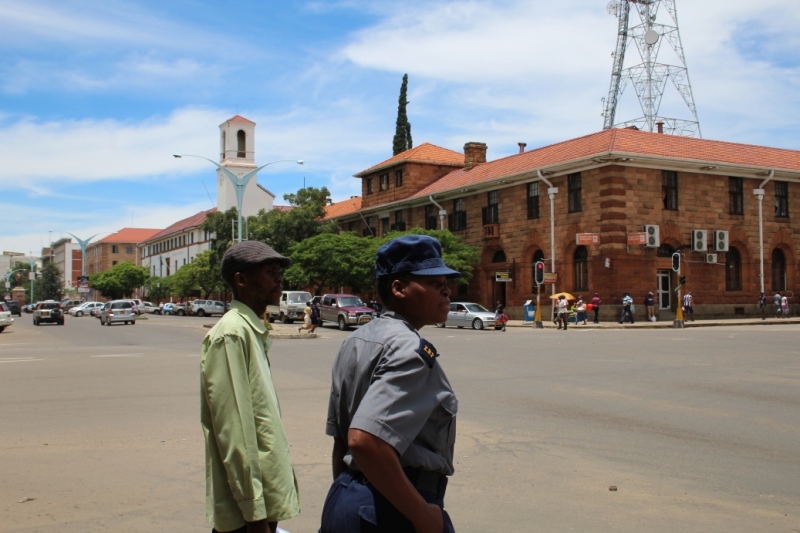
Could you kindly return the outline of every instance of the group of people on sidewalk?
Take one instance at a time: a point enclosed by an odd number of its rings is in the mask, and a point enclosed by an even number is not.
[[[790,307],[789,298],[785,292],[777,291],[773,297],[773,302],[775,309],[775,318],[788,318],[790,313]],[[759,298],[758,304],[762,314],[762,320],[766,320],[767,296],[762,292]]]
[[[569,322],[569,317],[573,312],[575,315],[575,325],[582,324],[587,326],[588,315],[589,311],[593,311],[594,315],[593,324],[599,324],[599,316],[601,300],[597,292],[588,305],[580,295],[576,303],[570,307],[569,302],[564,295],[560,295],[556,302],[554,322],[558,325],[559,330],[566,330]]]

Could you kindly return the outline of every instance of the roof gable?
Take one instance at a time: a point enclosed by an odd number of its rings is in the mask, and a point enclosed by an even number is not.
[[[151,242],[184,230],[200,226],[205,220],[208,214],[218,211],[215,207],[206,211],[202,211],[196,214],[181,220],[162,230],[149,238],[146,242]]]
[[[412,148],[354,175],[356,177],[362,177],[366,175],[401,163],[412,162],[444,165],[460,167],[464,165],[464,154],[437,146],[426,142],[416,147]]]
[[[256,123],[248,119],[237,114],[226,121],[227,122],[238,122],[245,123],[254,124]]]
[[[325,206],[325,215],[322,220],[328,220],[354,213],[361,209],[362,199],[360,196],[356,197],[329,205]]]

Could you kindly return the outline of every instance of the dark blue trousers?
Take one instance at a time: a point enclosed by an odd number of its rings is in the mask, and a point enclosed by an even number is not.
[[[413,525],[395,508],[368,482],[364,480],[356,473],[346,469],[334,482],[329,491],[323,508],[322,523],[319,533],[414,533]],[[434,503],[443,509],[443,500],[428,492],[420,491],[420,495],[429,503]],[[454,528],[447,512],[443,510],[444,533],[454,533]]]

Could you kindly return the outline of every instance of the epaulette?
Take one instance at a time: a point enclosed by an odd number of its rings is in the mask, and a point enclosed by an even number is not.
[[[418,351],[418,354],[423,358],[430,368],[434,368],[433,367],[435,363],[435,358],[439,355],[435,347],[428,341],[423,338],[420,338],[420,343]]]

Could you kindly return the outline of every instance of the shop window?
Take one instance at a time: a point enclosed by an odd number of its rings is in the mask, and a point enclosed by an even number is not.
[[[402,187],[403,185],[403,170],[397,170],[395,173],[395,177],[396,187]]]
[[[425,230],[434,230],[438,228],[436,207],[433,205],[427,205],[425,209]]]
[[[527,208],[527,219],[537,219],[540,217],[539,206],[539,182],[528,183]]]
[[[574,267],[574,290],[588,290],[588,249],[584,246],[578,246],[573,255]]]
[[[580,212],[582,211],[582,178],[581,173],[568,174],[569,209],[569,213]]]
[[[535,267],[536,263],[540,261],[544,261],[545,258],[543,250],[537,250],[532,257],[531,270],[532,289],[535,293],[537,289],[537,285],[535,281]],[[547,270],[545,267],[545,271]]]
[[[673,171],[662,171],[662,196],[664,209],[669,210],[678,210],[678,181],[677,172]]]
[[[384,174],[380,176],[380,189],[381,191],[385,191],[389,189],[389,176],[388,174]]]
[[[744,210],[743,209],[743,178],[735,177],[730,177],[729,182],[730,214],[735,215],[742,215]]]
[[[775,216],[778,217],[785,218],[789,216],[788,203],[788,182],[775,182]]]
[[[772,253],[772,290],[777,291],[781,291],[786,290],[786,257],[782,250],[778,249],[774,249]]]
[[[488,194],[488,205],[482,209],[482,213],[483,225],[492,224],[499,224],[499,198],[498,191],[490,191]]]
[[[467,214],[463,206],[463,199],[457,199],[453,201],[453,213],[449,215],[449,226],[451,231],[459,231],[466,230],[467,226]]]
[[[726,290],[731,291],[738,291],[742,290],[741,275],[741,256],[738,250],[734,247],[730,247],[726,255]]]

